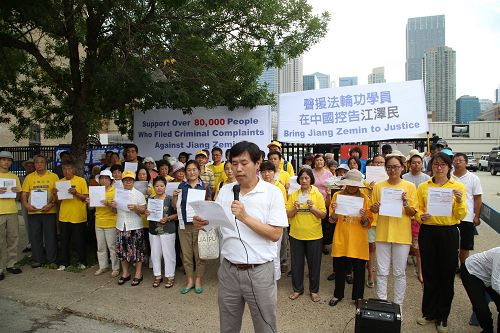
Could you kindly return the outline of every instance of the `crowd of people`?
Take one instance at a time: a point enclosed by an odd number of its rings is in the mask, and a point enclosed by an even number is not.
[[[271,141],[267,154],[253,143],[242,141],[224,153],[220,148],[196,151],[193,160],[185,151],[174,158],[166,154],[159,162],[150,157],[140,158],[137,145],[131,144],[124,146],[123,159],[112,150],[103,156],[102,165],[93,167],[88,181],[77,175],[70,151],[60,153],[61,165],[49,171],[46,157],[38,155],[22,163],[27,173],[21,180],[9,170],[13,161],[12,153],[0,151],[0,281],[5,278],[4,270],[15,275],[23,272],[16,264],[19,234],[16,200],[20,200],[29,242],[25,251],[31,251],[33,269],[45,264],[63,271],[73,264],[82,269],[87,268],[86,227],[90,219],[94,220],[98,265],[95,276],[110,272],[120,286],[131,280],[132,287],[141,284],[147,263],[153,271],[152,287],[172,288],[175,284],[175,267],[182,266],[186,276],[179,293],[202,293],[205,266],[210,263],[200,257],[198,244],[199,232],[211,222],[196,214],[190,204],[194,198],[219,202],[234,218],[235,229],[220,228],[219,304],[221,332],[239,332],[245,302],[249,305],[256,332],[276,332],[276,282],[284,273],[292,278],[292,291],[288,297],[292,302],[304,293],[304,270],[307,261],[310,299],[318,303],[322,255],[329,254],[332,258],[332,271],[327,280],[335,280],[333,295],[327,304],[334,307],[345,298],[345,283],[352,284],[351,300],[356,304],[363,299],[365,288],[375,288],[378,299],[388,300],[388,281],[392,271],[394,293],[392,301],[403,309],[406,285],[406,268],[409,254],[415,257],[418,277],[423,286],[420,325],[435,323],[439,332],[448,332],[448,319],[454,294],[454,279],[458,270],[484,333],[493,331],[492,315],[483,296],[485,292],[500,306],[500,248],[469,256],[474,247],[474,229],[480,222],[482,188],[478,177],[467,171],[467,154],[453,153],[444,140],[439,140],[426,155],[413,149],[407,156],[385,144],[380,153],[365,159],[359,147],[351,147],[347,161],[339,164],[332,153],[306,153],[296,176],[292,163],[283,157],[280,142]],[[103,186],[105,196],[96,207],[90,207],[89,186]],[[160,220],[153,220],[147,204],[150,200],[159,201],[163,208]],[[430,213],[430,197],[443,203],[450,211],[438,215]],[[385,171],[383,179],[368,182],[371,166]],[[71,248],[76,250],[77,262],[71,263]],[[169,183],[177,183],[169,194]]]

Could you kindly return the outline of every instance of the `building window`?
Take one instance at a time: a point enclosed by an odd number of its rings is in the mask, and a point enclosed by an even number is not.
[[[490,138],[490,134],[488,131],[486,134],[487,139],[488,138]]]

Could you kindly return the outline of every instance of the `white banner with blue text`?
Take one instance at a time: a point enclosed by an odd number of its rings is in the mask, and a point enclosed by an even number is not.
[[[309,143],[341,143],[373,141],[400,138],[413,138],[420,137],[428,131],[427,115],[423,85],[421,80],[396,83],[385,83],[303,91],[279,95],[278,140],[284,142]]]
[[[156,109],[143,112],[135,111],[134,116],[134,142],[138,147],[140,156],[150,156],[157,160],[161,159],[164,154],[169,154],[176,158],[180,152],[192,153],[192,159],[197,151],[203,149],[210,150],[217,146],[224,151],[236,143],[244,140],[253,142],[264,149],[271,140],[271,106],[258,106],[252,109],[240,108],[231,111],[226,107],[217,107],[213,109],[199,108],[194,108],[191,114],[184,114],[181,110],[163,109]]]

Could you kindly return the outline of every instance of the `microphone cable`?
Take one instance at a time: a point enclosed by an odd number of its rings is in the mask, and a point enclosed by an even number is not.
[[[256,297],[253,286],[253,282],[251,277],[250,274],[249,269],[247,269],[247,273],[250,281],[252,293],[259,312],[262,319],[269,327],[272,331],[273,333],[277,333],[276,332],[266,319],[264,317],[261,310]],[[237,229],[239,237],[239,239],[244,248],[246,255],[247,266],[248,264],[249,266],[249,259],[247,250],[245,245],[241,238],[241,236],[238,225],[236,217],[235,218],[235,222]]]
[[[262,319],[269,327],[273,333],[277,333],[276,332],[270,324],[264,317],[262,313],[261,309],[258,303],[254,290],[253,283],[252,279],[250,275],[249,269],[247,269],[247,274],[250,281],[252,293],[259,312]],[[249,257],[247,249],[243,241],[242,240],[236,216],[234,219],[240,241],[243,246],[244,250],[245,250],[246,256],[247,265],[251,265],[249,263]],[[239,185],[234,185],[233,188],[234,199],[235,201],[239,201],[239,195],[240,189]]]

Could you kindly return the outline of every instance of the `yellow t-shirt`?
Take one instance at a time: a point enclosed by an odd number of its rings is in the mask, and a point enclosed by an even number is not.
[[[11,214],[17,214],[18,210],[17,208],[16,199],[14,198],[0,198],[0,215]],[[0,173],[0,178],[13,179],[15,179],[16,185],[14,185],[20,189],[21,189],[21,185],[18,176],[13,173],[9,172],[5,173]]]
[[[274,185],[275,185],[280,189],[282,193],[284,198],[284,201],[286,204],[287,200],[287,192],[284,186],[277,180],[274,181]]]
[[[60,222],[77,223],[83,223],[87,221],[87,210],[86,203],[75,196],[72,198],[74,199],[60,200],[59,219]],[[88,189],[87,184],[84,178],[78,176],[74,176],[70,181],[72,187],[74,186],[77,192],[84,195],[88,195]],[[69,179],[61,178],[62,182]]]
[[[288,175],[288,172],[281,170],[280,170],[277,181],[278,180],[285,188],[289,182],[291,177],[289,173]]]
[[[316,240],[323,237],[322,230],[321,219],[311,213],[307,203],[302,203],[294,217],[289,218],[290,232],[290,236],[299,240]],[[314,207],[326,213],[325,202],[323,196],[316,187],[312,186],[307,199],[312,201]],[[303,194],[300,189],[291,194],[288,199],[286,206],[287,211],[293,209],[295,201],[299,201],[299,195]]]
[[[417,190],[418,206],[416,217],[417,221],[423,224],[430,225],[437,225],[439,226],[448,225],[446,226],[459,224],[461,220],[467,215],[466,198],[466,190],[463,184],[451,178],[444,185],[440,186],[434,183],[432,177],[431,179],[420,184]],[[430,187],[439,188],[449,188],[462,191],[462,202],[457,204],[455,196],[453,196],[452,212],[452,216],[433,216],[424,222],[421,219],[421,214],[427,212],[427,204],[428,190]]]
[[[59,180],[58,176],[54,173],[47,171],[42,175],[40,176],[37,171],[35,171],[27,175],[22,185],[22,192],[28,193],[28,197],[32,190],[43,190],[47,191],[48,199],[49,204],[52,199],[52,191],[55,187],[55,182]],[[37,211],[35,212],[28,212],[28,214],[45,214],[54,213],[58,212],[55,204],[54,207],[46,212]],[[29,197],[28,198],[28,202],[30,202]]]
[[[289,160],[287,163],[286,170],[284,168],[284,162],[285,162],[283,158],[281,158],[280,163],[280,169],[281,171],[285,171],[290,175],[290,177],[296,176],[295,175],[295,174],[293,166],[291,162]]]
[[[220,164],[216,166],[217,165],[212,164],[206,167],[209,168],[214,173],[215,181],[215,191],[218,192],[218,187],[220,183],[225,181],[226,179],[227,181],[227,176],[224,170],[224,163],[220,163]]]
[[[411,217],[406,214],[404,206],[402,209],[402,218],[392,217],[376,214],[377,218],[377,225],[375,237],[375,240],[379,242],[387,242],[412,245],[411,222]],[[418,206],[416,191],[414,184],[405,180],[401,180],[399,184],[395,185],[391,185],[387,180],[378,182],[374,186],[372,196],[372,203],[380,202],[382,190],[384,188],[389,188],[400,189],[407,193],[408,205],[416,210]]]
[[[367,211],[369,222],[367,226],[363,227],[361,224],[361,217],[353,216],[346,216],[337,214],[338,218],[336,225],[332,250],[332,257],[343,257],[356,258],[364,260],[369,260],[368,235],[368,231],[370,228],[373,217],[370,209],[370,199],[365,194],[360,191],[360,195],[364,200],[363,208]],[[331,216],[334,212],[333,207],[333,203],[336,203],[338,195],[348,195],[340,191],[334,194],[329,210]]]
[[[115,228],[117,219],[117,213],[113,211],[111,207],[106,206],[104,207],[96,207],[95,220],[95,226],[98,228]],[[110,187],[105,193],[105,198],[106,202],[111,203],[114,198],[116,190],[114,186],[110,186]]]

